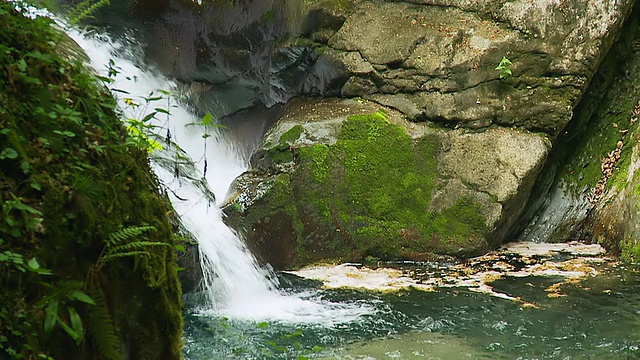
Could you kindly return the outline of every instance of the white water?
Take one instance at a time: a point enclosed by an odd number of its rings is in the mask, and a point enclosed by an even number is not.
[[[314,294],[284,295],[277,288],[277,281],[271,269],[260,266],[239,237],[223,221],[223,214],[216,204],[211,204],[199,189],[189,181],[176,178],[171,171],[156,165],[155,169],[163,184],[169,188],[172,203],[186,227],[197,238],[204,277],[203,286],[208,302],[202,311],[206,314],[259,321],[264,320],[332,325],[356,320],[363,314],[371,312],[372,308],[362,305],[332,303],[316,298]],[[185,126],[201,120],[176,101],[170,107],[170,119],[160,119],[155,124],[161,127],[158,134],[166,134],[166,127],[170,128],[172,139],[195,160],[200,170],[204,169],[204,158],[208,163],[207,180],[218,199],[223,199],[232,180],[246,170],[246,162],[239,157],[230,143],[224,140],[224,130],[220,130],[207,140],[206,154],[202,135],[203,131],[200,126]],[[120,105],[125,111],[127,117],[141,118],[146,114],[127,105],[123,99],[130,98],[139,103],[146,97],[160,89],[170,90],[176,85],[150,68],[142,69],[135,62],[136,56],[124,46],[113,42],[106,36],[92,36],[69,30],[69,34],[89,55],[93,67],[103,76],[107,76],[109,59],[113,59],[120,72],[111,88],[127,91],[126,95],[118,94]],[[151,104],[151,110],[155,107],[168,108],[166,103]],[[163,151],[170,158],[172,149],[166,147]]]

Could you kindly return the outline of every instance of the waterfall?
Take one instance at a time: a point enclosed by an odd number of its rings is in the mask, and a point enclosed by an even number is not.
[[[231,229],[224,224],[221,210],[207,198],[200,188],[188,180],[176,178],[172,172],[155,162],[154,168],[163,184],[169,187],[172,204],[185,225],[198,241],[201,263],[204,275],[204,288],[212,305],[223,306],[256,297],[263,297],[277,290],[275,278],[270,270],[260,266],[241,240]],[[206,160],[213,170],[207,172],[207,183],[213,186],[213,192],[219,199],[223,198],[232,180],[246,170],[246,166],[232,150],[232,145],[226,142],[219,130],[207,139],[202,138],[203,129],[198,126],[188,126],[201,121],[179,102],[167,100],[170,113],[165,121],[160,114],[154,124],[159,133],[165,133],[168,129],[174,141],[201,167]],[[118,72],[111,87],[117,89],[119,103],[127,118],[141,118],[140,106],[129,106],[126,101],[142,102],[140,98],[158,94],[159,89],[167,90],[176,87],[174,83],[148,68],[144,70],[130,58],[134,55],[124,47],[103,36],[99,39],[85,36],[79,32],[71,31],[70,35],[85,51],[91,60],[91,65],[103,76],[108,76],[109,60],[114,59],[114,67]],[[159,157],[171,160],[174,149],[166,145]],[[148,108],[161,107],[166,104],[164,99],[157,104],[153,103]]]
[[[333,303],[322,299],[314,292],[291,294],[284,294],[279,290],[276,278],[270,268],[260,266],[238,235],[224,223],[221,211],[202,190],[201,184],[174,175],[173,171],[154,162],[154,168],[163,184],[169,188],[171,202],[187,229],[198,241],[202,269],[204,274],[203,288],[208,300],[202,309],[203,313],[249,320],[269,320],[332,325],[356,320],[362,315],[374,311],[371,307],[363,304]],[[220,200],[224,197],[232,180],[247,169],[246,160],[241,159],[231,142],[225,139],[224,129],[213,131],[205,146],[201,126],[188,126],[202,121],[183,105],[175,101],[166,105],[171,114],[165,119],[160,118],[155,124],[160,132],[165,133],[168,128],[173,140],[183,149],[202,171],[208,163],[207,183],[212,185],[213,192]],[[91,66],[103,76],[108,76],[110,66],[118,72],[111,87],[118,90],[120,104],[127,117],[141,118],[140,109],[127,106],[127,98],[135,100],[157,94],[158,89],[173,89],[175,84],[141,62],[129,47],[110,40],[108,36],[82,33],[74,30],[68,30],[68,34],[82,47],[91,60]],[[171,158],[173,149],[166,145],[161,158]],[[150,108],[161,107],[151,103]],[[115,63],[109,65],[111,58]]]

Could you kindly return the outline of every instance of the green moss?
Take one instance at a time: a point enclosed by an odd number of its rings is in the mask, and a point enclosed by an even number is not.
[[[299,151],[301,157],[311,160],[310,165],[313,176],[315,181],[321,183],[327,180],[329,176],[330,165],[328,161],[327,157],[329,153],[329,147],[323,144],[315,144],[310,147],[301,148]]]
[[[298,124],[294,126],[290,129],[281,135],[279,139],[279,145],[286,146],[290,146],[294,144],[300,137],[304,131],[304,127],[303,126]]]
[[[626,239],[620,243],[620,248],[621,250],[620,257],[623,261],[627,262],[638,263],[640,260],[640,244],[638,241],[631,239]]]
[[[480,212],[480,206],[469,199],[461,199],[451,208],[441,213],[434,213],[428,209],[437,174],[436,167],[436,154],[439,144],[436,136],[427,136],[419,140],[412,139],[401,126],[390,124],[383,112],[377,112],[373,114],[349,116],[343,125],[335,145],[316,145],[312,147],[299,149],[299,168],[291,179],[298,206],[305,204],[311,207],[316,219],[324,219],[328,227],[342,229],[348,234],[354,250],[364,256],[369,255],[386,259],[402,258],[406,252],[423,253],[427,251],[456,252],[461,248],[477,249],[482,246],[483,237],[487,230]]]
[[[616,164],[615,170],[612,176],[609,180],[607,184],[607,188],[610,189],[614,187],[620,190],[627,186],[628,173],[631,163],[633,143],[630,142],[630,139],[635,139],[635,134],[637,130],[637,126],[632,126],[626,136],[627,144],[623,148],[620,155],[620,158]]]
[[[270,147],[266,152],[268,157],[275,163],[279,164],[292,162],[294,159],[292,146],[300,137],[304,131],[304,127],[301,125],[296,125],[284,133],[280,136],[278,145]]]
[[[627,36],[623,37],[604,60],[587,93],[575,111],[574,118],[558,145],[568,147],[568,155],[562,157],[569,165],[564,173],[564,179],[578,195],[585,188],[593,188],[601,177],[601,160],[616,148],[616,143],[622,139],[620,131],[629,129],[624,141],[634,139],[637,125],[629,125],[630,116],[638,101],[636,92],[628,90],[640,87],[640,77],[626,75],[619,64],[626,63],[624,69],[633,69],[638,67],[638,61],[631,51],[638,27],[631,23],[636,21],[633,15],[627,27]],[[622,151],[613,176],[607,184],[607,188],[614,186],[622,188],[627,177],[627,171],[630,163],[631,147],[626,144]]]

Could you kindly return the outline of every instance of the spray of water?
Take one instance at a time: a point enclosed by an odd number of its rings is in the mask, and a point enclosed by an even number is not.
[[[269,268],[260,266],[254,257],[234,231],[224,224],[222,212],[216,204],[212,204],[200,188],[193,183],[176,177],[170,169],[155,164],[155,169],[163,184],[170,188],[171,201],[186,227],[198,240],[201,263],[204,275],[203,288],[208,300],[203,312],[232,318],[307,323],[334,324],[352,321],[371,311],[370,307],[362,305],[333,303],[319,299],[313,294],[284,295],[279,291],[276,278]],[[175,102],[170,107],[170,120],[157,120],[157,131],[170,132],[174,141],[203,169],[205,158],[209,167],[206,179],[220,200],[224,197],[231,182],[246,169],[246,164],[237,154],[232,144],[224,139],[224,129],[216,132],[208,140],[202,139],[202,127],[188,125],[201,121],[184,106]],[[139,109],[128,106],[125,100],[148,97],[159,89],[172,89],[175,84],[144,65],[137,65],[135,54],[125,46],[111,40],[106,36],[93,36],[75,31],[69,31],[69,35],[81,46],[90,57],[92,66],[104,76],[108,75],[109,61],[113,58],[118,73],[112,86],[127,94],[119,99],[127,117],[140,117]],[[165,157],[171,157],[172,148],[164,148]],[[205,148],[204,141],[209,142]]]

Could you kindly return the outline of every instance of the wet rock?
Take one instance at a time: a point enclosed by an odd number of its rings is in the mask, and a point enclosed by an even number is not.
[[[500,244],[522,209],[535,177],[546,156],[549,144],[543,137],[512,129],[496,129],[474,134],[461,129],[451,131],[436,128],[427,123],[419,124],[407,122],[400,113],[368,101],[327,99],[315,101],[298,101],[290,105],[290,110],[270,129],[252,162],[252,169],[235,181],[225,209],[228,223],[243,232],[249,245],[265,261],[283,268],[329,259],[360,260],[367,256],[389,259],[429,258],[433,253],[463,256],[478,254]],[[278,226],[271,226],[277,217]]]

